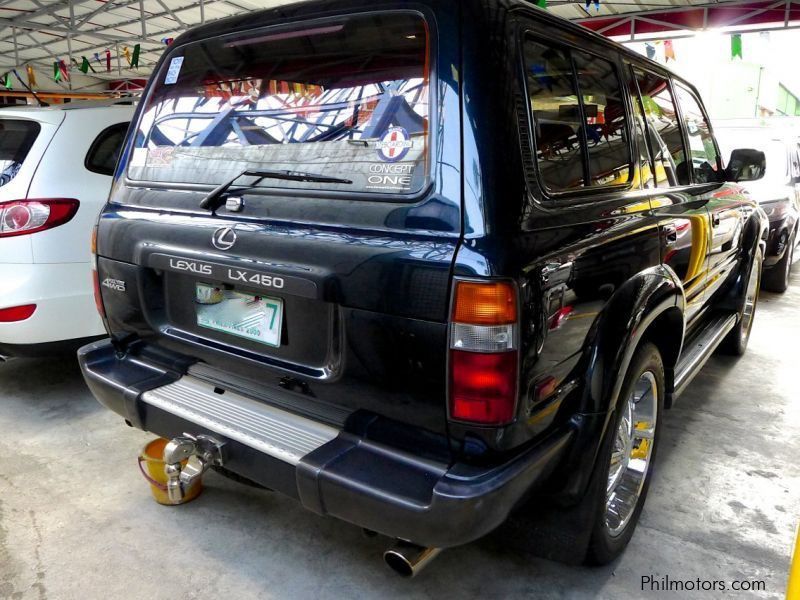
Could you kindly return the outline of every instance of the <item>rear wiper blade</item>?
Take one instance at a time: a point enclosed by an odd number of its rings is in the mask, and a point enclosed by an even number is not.
[[[201,208],[213,211],[220,207],[226,194],[237,180],[242,177],[256,177],[257,179],[249,184],[237,187],[236,191],[242,191],[256,187],[264,179],[276,179],[303,182],[353,184],[351,180],[297,171],[281,170],[259,170],[245,169],[229,180],[221,184],[207,195],[200,203]]]

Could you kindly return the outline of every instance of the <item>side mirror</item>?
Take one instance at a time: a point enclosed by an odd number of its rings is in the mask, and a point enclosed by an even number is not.
[[[732,152],[726,171],[727,179],[734,182],[747,181],[752,181],[760,179],[764,176],[766,169],[766,160],[764,152],[752,149],[737,149]]]

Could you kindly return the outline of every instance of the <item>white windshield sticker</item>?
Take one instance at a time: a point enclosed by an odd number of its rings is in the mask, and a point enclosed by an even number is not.
[[[413,147],[413,143],[406,129],[402,127],[390,127],[376,144],[378,155],[381,160],[392,163],[401,161],[408,153],[409,149]]]
[[[177,82],[184,59],[185,58],[181,56],[172,58],[165,78],[164,84],[169,85],[174,84]]]

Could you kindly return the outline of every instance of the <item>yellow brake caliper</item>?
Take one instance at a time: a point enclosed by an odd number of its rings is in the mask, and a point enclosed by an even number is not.
[[[632,459],[646,459],[650,445],[651,440],[647,439],[643,439],[639,441],[639,445],[632,450],[630,457]],[[652,425],[647,421],[640,421],[635,424],[635,430],[640,431],[650,429]]]

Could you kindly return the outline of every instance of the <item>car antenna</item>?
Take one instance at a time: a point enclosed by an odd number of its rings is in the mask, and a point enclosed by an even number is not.
[[[43,100],[25,83],[17,72],[16,69],[12,69],[13,74],[26,90],[31,93],[34,98],[38,103],[40,107],[47,107],[51,105]]]

